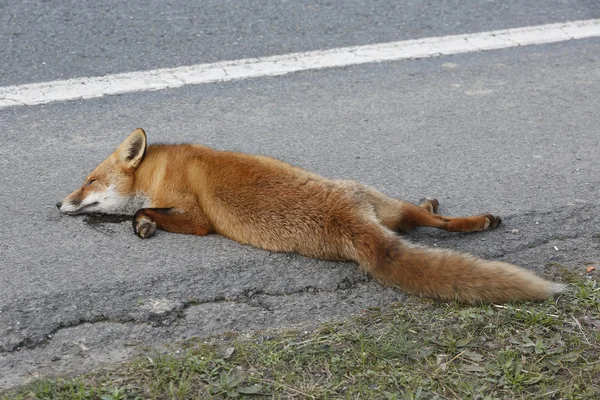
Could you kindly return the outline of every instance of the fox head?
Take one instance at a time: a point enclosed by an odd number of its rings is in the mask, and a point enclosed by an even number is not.
[[[96,167],[86,178],[82,186],[67,196],[60,202],[56,204],[61,212],[72,215],[93,213],[110,214],[133,214],[140,208],[144,207],[147,200],[142,193],[138,193],[134,186],[134,174],[145,156],[147,144],[146,134],[143,129],[138,128],[128,136],[126,140],[105,160]]]

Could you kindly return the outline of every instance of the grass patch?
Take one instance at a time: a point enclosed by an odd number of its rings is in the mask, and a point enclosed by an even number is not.
[[[597,280],[569,275],[569,290],[558,298],[535,304],[466,306],[438,303],[414,298],[383,310],[373,309],[342,323],[324,325],[312,332],[285,331],[244,335],[223,335],[210,340],[192,339],[172,347],[172,353],[141,358],[106,371],[72,379],[44,380],[4,395],[1,399],[195,399],[251,397],[261,398],[370,399],[600,399],[600,287]]]

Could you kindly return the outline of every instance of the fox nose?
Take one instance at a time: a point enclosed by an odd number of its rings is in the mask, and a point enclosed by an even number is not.
[[[60,209],[62,205],[62,201],[61,203],[60,201],[56,203],[57,208]]]

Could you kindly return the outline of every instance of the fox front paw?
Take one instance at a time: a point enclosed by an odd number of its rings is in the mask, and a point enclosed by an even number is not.
[[[140,238],[144,239],[152,236],[156,231],[156,223],[146,216],[144,215],[136,215],[133,221],[133,227],[134,231]]]

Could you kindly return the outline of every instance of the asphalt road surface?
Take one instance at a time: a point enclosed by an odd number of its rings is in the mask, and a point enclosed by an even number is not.
[[[61,216],[54,204],[83,182],[84,177],[136,127],[144,127],[151,142],[198,142],[218,148],[271,155],[330,177],[356,179],[392,195],[415,202],[425,195],[438,197],[444,214],[463,215],[491,212],[503,216],[504,224],[495,231],[465,235],[423,229],[410,235],[413,242],[468,251],[487,258],[513,262],[544,274],[547,263],[556,262],[575,268],[600,261],[600,38],[433,58],[362,65],[108,97],[0,109],[0,389],[15,386],[39,376],[83,371],[129,358],[145,346],[156,346],[192,336],[283,327],[306,327],[406,298],[400,291],[381,287],[358,271],[354,264],[326,262],[256,250],[216,236],[202,238],[161,232],[144,242],[133,234],[130,221]],[[600,18],[600,3],[594,0],[544,2],[543,6],[526,1],[455,1],[447,2],[318,2],[175,2],[86,2],[74,7],[58,1],[0,3],[0,86],[12,85],[304,51],[594,18]]]

